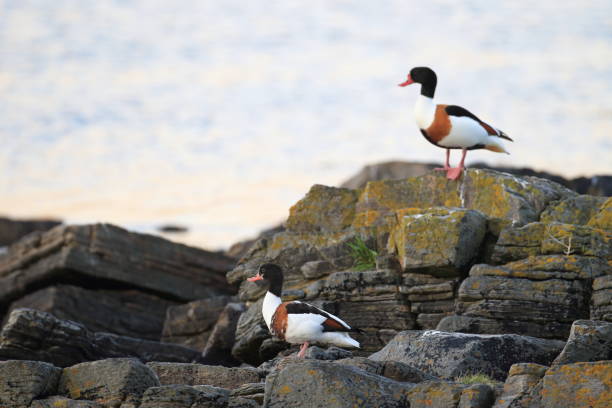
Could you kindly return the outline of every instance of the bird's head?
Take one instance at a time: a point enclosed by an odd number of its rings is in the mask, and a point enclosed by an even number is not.
[[[416,67],[411,69],[407,77],[407,80],[399,85],[400,87],[404,87],[414,83],[419,83],[423,85],[427,84],[431,84],[435,85],[437,82],[437,77],[434,71],[428,67]]]
[[[267,263],[260,266],[256,275],[247,279],[248,281],[253,282],[259,285],[269,284],[269,291],[279,296],[282,289],[283,279],[283,273],[281,267],[275,264]]]

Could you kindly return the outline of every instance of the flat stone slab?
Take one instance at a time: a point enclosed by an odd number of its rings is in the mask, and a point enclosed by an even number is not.
[[[0,362],[0,407],[26,407],[36,398],[42,397],[56,393],[57,387],[61,372],[61,369],[45,362],[35,361],[22,361],[11,360]]]
[[[146,365],[151,368],[158,376],[161,385],[183,384],[190,385],[207,385],[224,388],[231,389],[237,388],[243,384],[260,382],[259,370],[252,368],[232,368],[199,364],[164,363],[156,362],[151,362]]]
[[[6,308],[10,302],[49,282],[55,282],[60,279],[66,282],[76,282],[88,280],[100,287],[107,285],[114,287],[121,286],[154,292],[172,299],[187,301],[233,292],[233,288],[227,284],[224,274],[234,266],[234,260],[219,253],[215,253],[175,243],[156,236],[134,233],[109,224],[96,224],[80,226],[60,226],[46,232],[31,234],[10,247],[5,255],[0,258],[0,308]]]

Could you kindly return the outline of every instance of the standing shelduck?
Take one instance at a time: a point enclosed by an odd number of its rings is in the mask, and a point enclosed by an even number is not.
[[[447,178],[453,180],[459,178],[464,167],[464,162],[467,151],[477,149],[485,149],[500,153],[508,153],[501,142],[501,139],[512,140],[508,135],[484,122],[467,110],[459,106],[436,104],[433,99],[437,83],[437,77],[434,71],[427,67],[414,67],[409,73],[406,81],[398,85],[402,87],[415,83],[421,84],[421,93],[415,107],[415,118],[421,132],[428,141],[435,145],[446,149],[446,159],[444,167],[436,170],[442,170],[447,172]],[[452,169],[449,164],[450,149],[462,149],[462,156],[458,167]]]
[[[268,283],[269,287],[263,301],[262,312],[265,321],[271,333],[280,339],[293,344],[302,344],[297,357],[303,358],[310,342],[347,347],[359,348],[359,343],[349,336],[348,332],[363,332],[359,329],[353,328],[339,318],[327,312],[309,304],[298,301],[282,302],[281,295],[283,280],[283,272],[278,265],[268,263],[260,266],[258,273],[253,277],[246,279],[251,282],[262,283]]]

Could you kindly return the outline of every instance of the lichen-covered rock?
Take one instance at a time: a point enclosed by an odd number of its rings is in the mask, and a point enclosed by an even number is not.
[[[244,384],[249,383],[260,382],[259,372],[253,368],[231,368],[220,366],[214,366],[198,364],[150,362],[146,365],[155,372],[161,385],[183,384],[188,385],[207,385],[230,389],[236,388]]]
[[[403,211],[398,215],[399,221],[397,226],[393,231],[391,241],[397,252],[402,267],[407,271],[414,270],[438,276],[457,276],[477,255],[486,231],[486,218],[478,211],[449,208],[434,208],[427,210],[416,209]]]
[[[184,362],[196,360],[201,356],[198,351],[174,344],[163,343],[100,332],[91,332],[79,323],[67,320],[57,319],[51,314],[29,309],[16,309],[11,314],[7,322],[0,333],[0,359],[20,359],[24,360],[33,359],[49,362],[60,367],[65,367],[86,361],[116,357],[133,357],[143,361],[167,361]]]
[[[608,198],[600,207],[598,212],[592,216],[587,225],[596,228],[607,230],[612,230],[612,197],[608,197]]]
[[[521,406],[530,407],[529,403],[534,399],[534,395],[530,395],[544,375],[548,367],[542,365],[531,363],[518,363],[511,366],[504,385],[503,392],[495,402],[494,408],[507,408]]]
[[[520,225],[539,220],[540,214],[549,202],[574,196],[575,193],[553,182],[533,177],[517,177],[507,174],[488,170],[468,169],[460,181],[456,182],[447,180],[443,174],[432,172],[422,176],[400,180],[387,180],[371,182],[365,186],[357,204],[357,218],[361,213],[376,212],[383,214],[406,208],[428,208],[434,206],[457,207],[478,210],[488,217],[509,219]]]
[[[555,320],[551,321],[535,321],[499,319],[460,315],[451,315],[441,319],[436,328],[439,331],[464,333],[485,334],[521,333],[522,335],[547,339],[557,339],[566,338],[571,328],[571,323],[562,323]],[[503,304],[504,308],[513,307],[512,303]]]
[[[492,260],[497,263],[503,263],[526,258],[530,256],[551,254],[582,255],[609,259],[612,255],[612,247],[609,242],[610,234],[606,230],[580,225],[553,223],[549,224],[534,222],[520,227],[508,227],[502,230],[493,251]]]
[[[257,383],[253,383],[245,384],[235,389],[231,390],[230,396],[236,398],[241,397],[245,399],[252,400],[258,404],[262,404],[264,399],[265,386],[265,382],[259,382]]]
[[[138,361],[131,359],[108,359],[78,364],[64,369],[58,386],[59,392],[73,399],[94,401],[107,406],[117,406],[123,403],[137,403],[145,391],[150,387],[155,387],[160,385],[157,377],[151,369]]]
[[[94,401],[76,400],[71,399],[60,396],[54,396],[47,398],[33,401],[29,408],[104,408],[104,406]]]
[[[407,383],[400,383],[380,376],[374,375],[354,367],[335,364],[331,362],[307,360],[299,364],[290,365],[283,369],[268,376],[266,380],[264,406],[271,408],[289,408],[314,407],[341,408],[349,406],[365,406],[391,408],[397,408],[409,406],[407,394],[413,386]]]
[[[54,394],[56,391],[59,378],[61,373],[61,369],[45,362],[33,361],[24,361],[11,360],[7,361],[0,361],[0,407],[27,407],[31,403],[33,399]]]
[[[540,221],[546,223],[553,223],[553,222],[569,224],[586,225],[591,219],[595,215],[599,212],[600,208],[606,201],[605,197],[586,195],[581,195],[570,197],[550,205],[543,211],[540,217]]]
[[[414,386],[408,394],[410,404],[410,408],[450,407],[456,407],[459,403],[462,393],[467,386],[462,384],[436,381],[425,381]]]
[[[570,334],[565,346],[559,356],[554,360],[553,365],[569,364],[579,362],[586,362],[604,360],[612,360],[612,323],[603,321],[581,320],[577,320],[572,325]]]
[[[399,361],[444,379],[451,379],[470,373],[484,373],[497,380],[504,380],[507,372],[511,365],[520,362],[534,362],[548,365],[557,355],[564,345],[562,341],[548,340],[511,334],[501,335],[483,335],[429,331],[405,331],[400,333],[381,350],[368,358],[377,361]]]
[[[201,350],[205,347],[209,336],[219,316],[226,304],[233,299],[229,296],[222,295],[194,301],[186,304],[167,307],[166,314],[161,340],[165,342],[180,344],[196,349]]]
[[[612,406],[612,361],[599,361],[597,362],[585,362],[554,366],[547,370],[542,382],[541,399],[542,408],[574,408],[579,407],[606,408]]]
[[[425,381],[429,381],[438,380],[438,378],[404,363],[396,361],[376,361],[363,357],[353,357],[341,359],[336,361],[337,364],[347,365],[359,368],[370,373],[378,375],[397,381],[402,382],[419,383]]]
[[[355,213],[355,207],[358,197],[358,191],[349,189],[323,186],[324,185],[313,185],[304,198],[291,207],[289,218],[287,219],[286,226],[290,231],[301,232],[328,231],[338,231],[348,227],[352,224]]]
[[[221,388],[206,386],[168,385],[148,388],[144,393],[139,408],[226,408],[229,400],[229,392]]]
[[[457,408],[490,408],[495,400],[493,388],[486,384],[473,384],[464,389],[463,388]]]

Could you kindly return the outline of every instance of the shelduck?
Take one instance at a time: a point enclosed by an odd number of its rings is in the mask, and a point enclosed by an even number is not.
[[[437,77],[434,71],[427,67],[414,67],[409,73],[406,81],[398,85],[404,87],[414,83],[421,83],[421,93],[415,105],[415,118],[421,132],[428,141],[435,145],[446,149],[446,159],[444,167],[435,170],[446,171],[448,179],[455,180],[459,178],[464,168],[465,157],[468,150],[485,149],[495,152],[509,154],[503,145],[500,139],[513,140],[502,131],[497,129],[482,121],[476,116],[464,108],[454,105],[435,104],[433,99],[437,83]],[[452,169],[449,163],[450,149],[462,149],[462,156],[458,167]]]
[[[246,280],[260,284],[268,283],[269,287],[263,301],[262,312],[265,321],[271,333],[280,339],[293,344],[302,344],[297,357],[303,358],[310,343],[314,343],[359,348],[360,344],[349,335],[350,331],[359,333],[363,331],[352,327],[338,317],[307,303],[298,301],[282,302],[281,296],[283,281],[283,273],[281,268],[275,264],[268,263],[260,266],[257,274]]]

